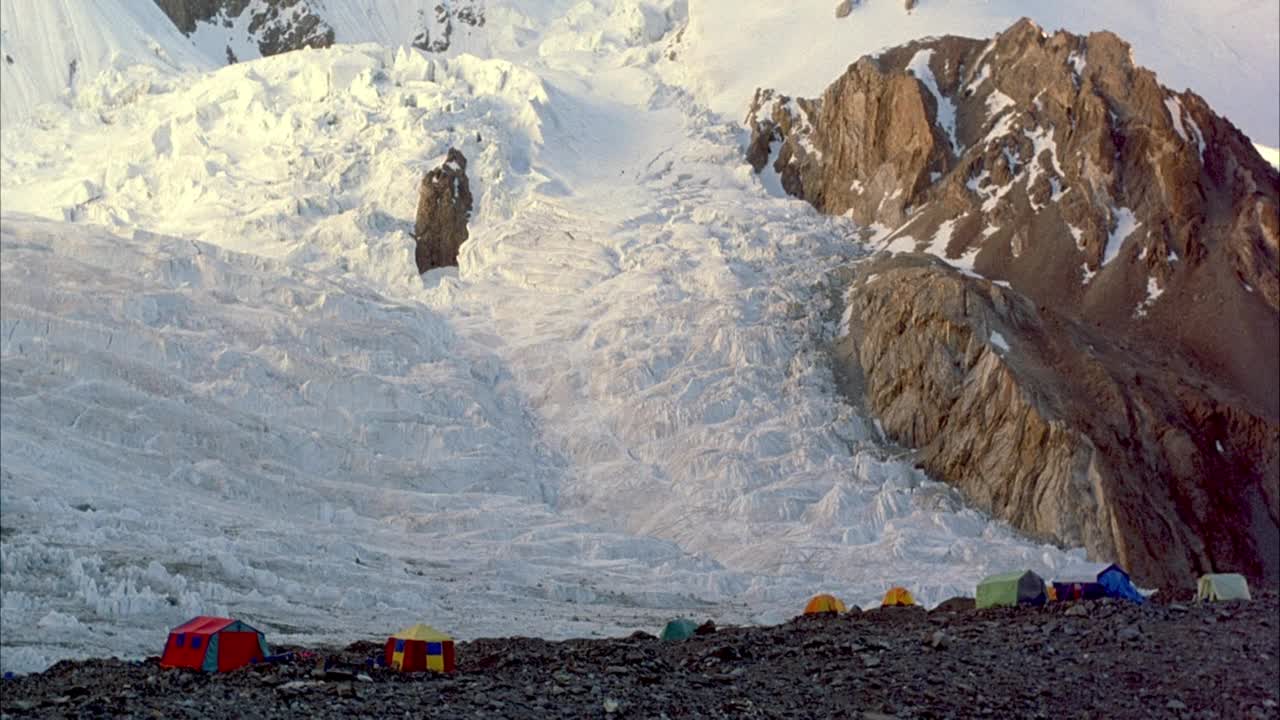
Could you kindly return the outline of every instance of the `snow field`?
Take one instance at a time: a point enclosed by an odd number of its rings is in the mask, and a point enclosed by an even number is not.
[[[88,110],[47,128],[4,134],[5,208],[44,215],[48,221],[7,217],[5,235],[5,516],[6,608],[5,666],[31,670],[64,654],[150,652],[162,631],[200,608],[252,616],[279,637],[319,641],[375,634],[409,617],[427,617],[465,636],[532,631],[549,636],[627,632],[675,612],[705,612],[724,621],[785,619],[819,586],[868,605],[892,582],[908,582],[927,603],[964,591],[988,568],[1010,563],[1052,567],[1069,556],[1019,540],[879,448],[865,421],[837,400],[823,353],[837,315],[824,274],[860,253],[851,228],[764,193],[740,158],[740,130],[712,122],[696,102],[632,66],[599,66],[597,87],[564,70],[535,74],[499,60],[439,59],[363,46],[294,54],[228,68],[110,110],[110,125]],[[415,276],[410,233],[418,177],[454,143],[466,153],[479,208],[458,269]],[[76,618],[91,631],[63,643],[38,622],[50,611]],[[92,580],[68,594],[62,566],[77,561]],[[45,505],[23,505],[46,487],[58,488]]]

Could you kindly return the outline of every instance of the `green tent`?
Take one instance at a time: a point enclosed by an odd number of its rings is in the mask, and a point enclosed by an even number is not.
[[[664,641],[675,640],[683,640],[693,636],[698,626],[694,621],[686,618],[677,618],[668,622],[660,635],[660,639]]]
[[[979,608],[1024,605],[1029,604],[1040,605],[1046,602],[1045,583],[1041,577],[1029,570],[1019,570],[986,577],[977,586],[975,606]]]
[[[1197,595],[1197,601],[1252,600],[1246,579],[1242,575],[1231,573],[1233,574],[1206,574],[1199,579]]]

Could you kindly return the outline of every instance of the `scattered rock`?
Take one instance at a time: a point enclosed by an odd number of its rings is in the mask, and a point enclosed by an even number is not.
[[[1122,628],[1116,633],[1116,638],[1121,641],[1133,641],[1141,638],[1143,633],[1138,625],[1129,625]]]
[[[1088,610],[1082,603],[1073,603],[1064,613],[1063,615],[1077,617],[1088,617]]]
[[[851,12],[855,4],[854,0],[842,0],[837,5],[835,9],[835,18],[840,19],[847,17]]]

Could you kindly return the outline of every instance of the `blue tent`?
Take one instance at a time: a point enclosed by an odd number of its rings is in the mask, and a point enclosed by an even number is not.
[[[1093,599],[1108,597],[1127,600],[1139,604],[1145,602],[1145,598],[1132,583],[1127,572],[1116,564],[1084,563],[1064,569],[1052,582],[1058,600]]]
[[[1109,565],[1097,575],[1097,579],[1106,591],[1107,595],[1111,597],[1128,600],[1138,604],[1144,603],[1146,599],[1137,589],[1131,580],[1127,572],[1114,563]]]

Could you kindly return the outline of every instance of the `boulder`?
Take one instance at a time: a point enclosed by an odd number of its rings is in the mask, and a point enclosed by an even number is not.
[[[456,266],[459,249],[469,236],[467,226],[473,203],[466,172],[466,159],[460,151],[450,148],[444,162],[438,167],[426,173],[421,181],[414,233],[416,244],[415,257],[419,274],[438,267]]]

